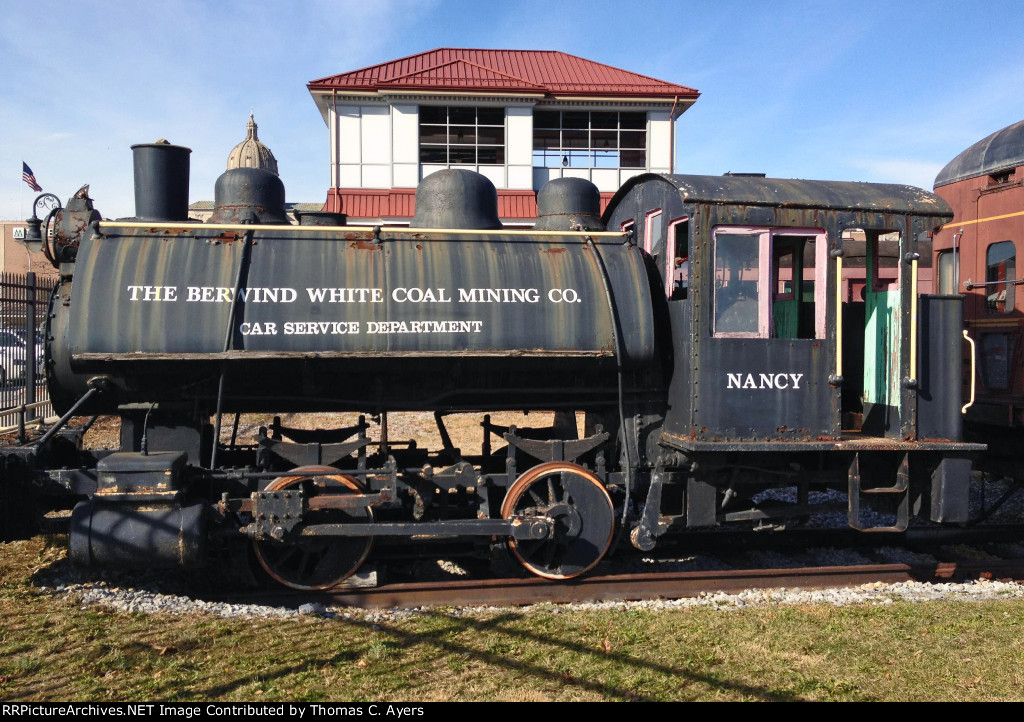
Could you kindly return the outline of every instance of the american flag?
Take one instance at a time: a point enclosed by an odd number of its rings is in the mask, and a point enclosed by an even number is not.
[[[39,186],[31,169],[23,161],[23,179],[33,191],[40,192],[43,190],[41,186]]]

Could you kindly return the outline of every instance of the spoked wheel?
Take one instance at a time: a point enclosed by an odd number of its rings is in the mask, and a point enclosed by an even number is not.
[[[262,567],[274,580],[288,587],[304,590],[321,590],[336,586],[353,574],[366,558],[372,546],[373,537],[304,537],[295,541],[283,542],[268,540],[253,542],[256,557]],[[331,467],[307,466],[294,469],[301,472],[322,471],[323,476],[286,476],[275,479],[265,490],[302,489],[308,498],[326,494],[361,493],[363,490],[359,482]],[[307,513],[304,519],[309,523],[372,523],[372,509],[364,507],[345,510],[333,509],[314,510]]]
[[[593,473],[576,464],[561,462],[548,462],[530,469],[517,479],[508,490],[502,508],[503,519],[515,516],[548,516],[554,519],[553,534],[548,538],[537,540],[512,539],[509,543],[510,548],[523,565],[535,575],[552,579],[567,579],[580,576],[595,566],[604,556],[611,544],[615,522],[612,502],[604,486]]]

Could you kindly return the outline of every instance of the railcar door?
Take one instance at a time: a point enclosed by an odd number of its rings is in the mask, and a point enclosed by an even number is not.
[[[901,437],[901,383],[906,373],[903,355],[904,326],[901,251],[901,233],[882,229],[854,229],[843,232],[845,301],[843,311],[843,345],[844,389],[842,398],[844,431],[873,436]]]
[[[838,411],[835,392],[828,382],[833,352],[826,340],[827,244],[826,233],[820,229],[717,226],[712,232],[711,335],[700,355],[702,396],[697,405],[698,435],[710,440],[735,439],[758,440],[806,440],[838,434]]]

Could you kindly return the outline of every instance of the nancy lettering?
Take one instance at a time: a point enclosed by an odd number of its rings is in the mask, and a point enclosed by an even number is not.
[[[791,389],[800,390],[800,382],[804,374],[782,373],[761,373],[757,374],[727,373],[727,389],[769,389],[786,390]]]

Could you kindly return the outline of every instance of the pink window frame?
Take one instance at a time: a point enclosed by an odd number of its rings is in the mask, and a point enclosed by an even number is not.
[[[712,280],[717,269],[717,237],[720,232],[732,235],[749,235],[758,237],[758,332],[723,332],[713,329],[713,336],[720,338],[770,338],[771,322],[771,311],[777,279],[772,257],[774,245],[773,241],[776,236],[794,236],[813,237],[815,241],[815,286],[814,291],[815,313],[815,339],[826,338],[827,258],[827,233],[821,229],[762,227],[720,226],[714,228],[712,234],[714,257],[712,265]],[[712,321],[717,317],[717,292],[713,289]],[[794,291],[796,286],[794,278]]]
[[[659,208],[648,212],[645,216],[644,235],[644,249],[648,254],[652,254],[652,244],[651,240],[652,236],[652,231],[654,227],[654,221],[662,216],[663,209]]]
[[[678,228],[685,225],[689,220],[689,216],[684,216],[669,221],[666,231],[666,248],[667,266],[665,276],[665,287],[666,297],[669,298],[673,295],[675,279],[676,267],[675,263],[677,242],[676,241]],[[688,261],[688,255],[683,258]]]

